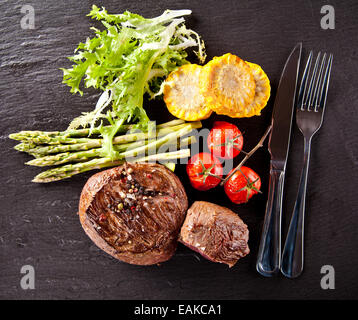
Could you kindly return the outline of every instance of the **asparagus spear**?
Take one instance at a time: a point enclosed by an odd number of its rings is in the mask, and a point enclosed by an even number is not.
[[[162,164],[164,165],[170,170],[174,172],[175,170],[176,164],[172,162],[167,162]]]
[[[15,145],[14,149],[19,151],[31,153],[31,150],[35,149],[38,146],[36,145],[31,143],[23,142],[22,143]]]
[[[118,159],[114,160],[107,158],[98,158],[85,162],[81,162],[74,164],[69,164],[42,172],[34,178],[33,182],[49,182],[67,178],[79,173],[95,169],[99,169],[104,167],[115,166],[120,164],[127,160],[132,162],[140,161],[133,157],[136,157],[142,153],[144,153],[154,146],[157,148],[166,143],[170,143],[174,140],[177,141],[177,138],[191,132],[191,124],[185,124],[187,125],[178,131],[175,131],[157,140],[155,140],[145,145],[138,148],[121,153],[118,154]],[[169,159],[164,155],[171,154],[175,154],[175,152],[167,152],[161,154],[160,160]],[[148,159],[157,159],[157,154],[147,156]],[[183,149],[178,151],[187,150],[191,149]]]
[[[24,144],[19,144],[15,146],[15,150],[24,151],[28,153],[35,154],[47,155],[55,153],[61,153],[75,151],[82,151],[91,149],[96,148],[101,148],[103,139],[87,139],[88,141],[84,143],[68,144],[53,145],[45,146],[35,146]],[[113,140],[114,145],[118,144],[122,144],[139,140],[147,139],[147,133],[139,132],[141,133],[133,133],[115,137]],[[185,126],[190,125],[192,129],[200,128],[202,126],[200,121],[196,122],[186,123],[173,126],[169,127],[164,127],[157,130],[157,137],[161,137],[171,132],[179,130]]]
[[[123,159],[114,161],[109,158],[102,158],[98,159],[94,159],[90,161],[73,164],[66,165],[61,167],[48,170],[41,173],[35,177],[32,181],[39,183],[46,183],[60,180],[72,177],[74,175],[91,170],[98,169],[120,165],[124,163]],[[146,156],[141,158],[135,159],[130,162],[141,162],[169,160],[190,157],[190,149],[182,149],[182,150]]]
[[[26,142],[30,142],[34,144],[54,144],[69,143],[78,139],[73,140],[69,138],[89,137],[90,133],[90,128],[86,129],[82,129],[61,131],[45,132],[47,131],[22,131],[15,133],[10,134],[9,137],[10,139]],[[184,123],[184,120],[176,119],[156,126],[157,130],[170,127],[176,126]],[[118,133],[125,133],[136,127],[133,125],[123,125],[119,128]],[[99,128],[92,129],[92,135],[100,135]],[[78,142],[73,142],[71,143],[80,143]]]
[[[15,150],[16,149],[20,151],[24,151],[31,154],[38,154],[43,156],[46,155],[50,154],[67,152],[74,151],[80,151],[87,150],[95,148],[100,148],[102,144],[101,143],[100,139],[89,139],[92,140],[86,143],[72,144],[51,145],[47,146],[37,146],[33,148],[29,148],[25,145],[23,144],[15,146]]]
[[[38,167],[51,166],[59,165],[72,162],[79,162],[91,159],[92,158],[101,157],[101,149],[99,148],[84,151],[60,153],[55,155],[51,155],[37,158],[26,162],[27,165],[38,166]],[[148,140],[142,140],[137,142],[119,145],[114,146],[117,152],[122,152],[132,150],[144,145],[148,143]],[[190,136],[181,140],[181,145],[187,146],[192,143],[196,142],[195,136]]]
[[[39,167],[59,165],[72,162],[79,162],[87,160],[93,158],[100,157],[101,149],[99,148],[92,149],[83,151],[73,152],[67,152],[41,157],[36,158],[25,163],[25,164]]]
[[[85,143],[90,142],[94,140],[99,140],[101,139],[83,138],[72,138],[64,136],[55,136],[53,137],[45,135],[32,136],[32,137],[22,133],[23,132],[18,132],[15,137],[14,134],[8,136],[12,138],[12,139],[21,141],[26,142],[37,145],[46,144],[54,145],[67,144],[74,144]]]
[[[121,158],[134,157],[149,150],[154,148],[155,149],[166,143],[169,143],[174,140],[176,141],[178,137],[185,135],[192,131],[192,128],[190,124],[189,124],[178,131],[176,131],[164,136],[157,140],[154,140],[147,144],[138,148],[131,150],[126,151],[122,153],[119,155]]]

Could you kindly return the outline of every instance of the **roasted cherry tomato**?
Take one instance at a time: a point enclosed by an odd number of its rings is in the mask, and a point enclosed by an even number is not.
[[[242,149],[243,145],[243,137],[238,127],[228,122],[222,121],[216,121],[208,136],[207,141],[208,147],[212,154],[218,157],[226,159],[231,159],[235,157],[239,154]]]
[[[187,173],[189,177],[192,186],[196,189],[203,191],[205,191],[215,187],[221,182],[221,178],[223,173],[223,169],[220,161],[216,157],[209,153],[199,153],[191,157],[186,167]]]
[[[225,184],[224,187],[225,192],[232,202],[237,203],[235,204],[245,203],[254,195],[260,192],[261,182],[259,175],[251,169],[247,167],[243,166],[235,172]],[[230,175],[232,171],[228,174]]]

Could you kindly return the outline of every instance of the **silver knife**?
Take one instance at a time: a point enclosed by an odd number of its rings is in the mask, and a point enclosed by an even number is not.
[[[302,43],[298,43],[292,51],[285,64],[280,80],[274,104],[272,118],[272,127],[269,142],[269,151],[271,155],[270,168],[270,176],[268,200],[266,210],[257,260],[256,268],[259,273],[265,276],[272,276],[279,272],[281,260],[281,226],[282,196],[283,192],[285,171],[290,139],[292,119],[297,81],[299,69],[302,47]]]

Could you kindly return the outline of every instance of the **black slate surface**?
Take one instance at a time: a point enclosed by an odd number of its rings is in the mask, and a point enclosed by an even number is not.
[[[23,165],[30,158],[12,149],[15,143],[7,138],[8,134],[24,129],[64,130],[71,119],[94,106],[99,92],[89,91],[83,97],[71,95],[67,86],[61,84],[62,73],[58,68],[71,65],[65,57],[71,55],[76,45],[86,37],[93,22],[87,17],[92,1],[11,1],[0,3],[0,134],[1,152],[0,173],[0,299],[348,299],[357,298],[358,290],[358,214],[357,180],[358,176],[357,49],[358,5],[357,1],[166,1],[96,1],[112,12],[121,12],[127,9],[145,16],[159,15],[166,8],[176,9],[189,8],[193,10],[192,16],[187,19],[187,24],[202,35],[207,45],[208,58],[230,52],[262,66],[271,80],[273,98],[283,65],[292,47],[299,41],[303,42],[305,57],[309,49],[331,51],[335,56],[324,124],[313,142],[307,201],[305,272],[297,280],[289,280],[281,276],[269,279],[261,277],[255,270],[255,262],[267,195],[269,157],[266,147],[258,151],[247,163],[262,176],[263,193],[244,205],[232,205],[221,189],[204,193],[193,190],[189,184],[183,166],[176,171],[186,187],[191,202],[198,199],[210,201],[233,208],[249,226],[251,254],[237,263],[233,269],[205,260],[180,244],[173,259],[159,266],[140,267],[121,263],[101,251],[90,241],[82,230],[76,212],[81,189],[91,173],[78,176],[68,181],[44,185],[32,184],[30,179],[41,170]],[[302,137],[294,124],[289,158],[284,199],[284,232],[286,232],[296,193],[302,156]],[[248,151],[256,144],[270,121],[273,102],[272,97],[262,116],[234,121],[245,134],[245,147]],[[322,30],[320,26],[320,7],[325,4],[334,5],[336,15],[336,30]],[[36,274],[36,290],[22,290],[20,286],[20,268],[27,264],[34,266]],[[332,265],[336,272],[336,289],[323,291],[320,286],[322,265]],[[21,8],[25,4],[32,4],[35,10],[35,30],[22,30],[20,26]],[[162,102],[147,105],[152,118],[170,118]],[[203,122],[208,128],[217,116]]]

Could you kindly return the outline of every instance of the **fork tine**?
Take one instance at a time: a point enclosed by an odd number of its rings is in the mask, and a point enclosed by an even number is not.
[[[320,95],[319,106],[322,110],[324,112],[325,107],[326,103],[327,95],[329,84],[331,71],[333,60],[333,54],[330,54],[327,64],[326,71],[325,73],[323,82]]]
[[[310,51],[309,57],[308,57],[305,68],[303,73],[299,91],[297,103],[297,107],[303,109],[303,106],[304,98],[307,86],[308,78],[308,77],[310,70],[313,53],[313,51]]]
[[[309,87],[306,98],[305,99],[304,105],[308,106],[307,107],[307,110],[310,110],[310,108],[312,101],[313,92],[314,88],[313,87],[316,80],[316,76],[319,63],[320,59],[321,52],[319,52],[316,58],[316,59],[312,75],[310,81]]]
[[[322,58],[320,67],[319,71],[314,88],[314,92],[312,102],[312,107],[313,107],[315,111],[317,111],[317,107],[319,100],[319,95],[321,86],[322,88],[323,70],[325,66],[326,54],[325,52]]]

